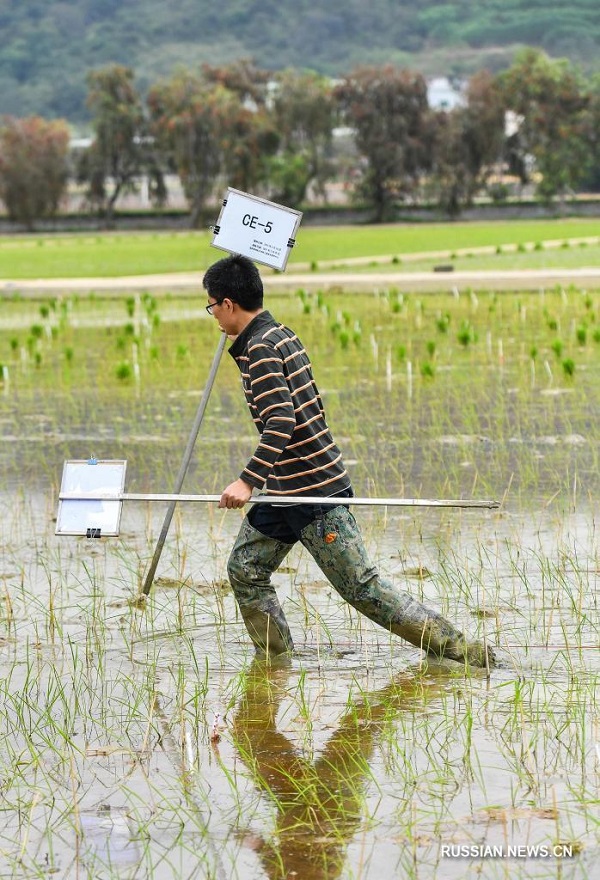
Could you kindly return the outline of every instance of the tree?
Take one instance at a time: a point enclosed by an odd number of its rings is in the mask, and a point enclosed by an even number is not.
[[[546,202],[557,196],[562,197],[577,186],[586,171],[586,154],[589,148],[586,142],[586,128],[589,99],[579,74],[564,60],[550,60],[541,50],[525,49],[510,68],[498,77],[507,109],[513,112],[517,120],[517,129],[512,138],[512,149],[524,175],[526,171],[528,154],[534,158],[536,167],[541,176],[537,191]]]
[[[281,140],[280,150],[271,164],[271,182],[275,187],[274,198],[287,204],[301,204],[310,184],[314,184],[316,191],[326,200],[325,183],[332,173],[330,154],[335,115],[335,105],[330,80],[316,73],[287,70],[277,75],[272,104],[272,111]]]
[[[0,127],[0,197],[4,203],[11,219],[23,224],[30,230],[37,219],[55,215],[65,191],[68,178],[68,158],[69,132],[66,122],[62,120],[47,121],[39,117],[31,117],[20,119],[5,116]]]
[[[491,170],[501,160],[504,142],[505,116],[501,93],[496,81],[488,71],[482,71],[472,77],[467,86],[465,105],[456,107],[448,112],[436,113],[437,130],[434,166],[431,179],[438,201],[450,216],[457,216],[464,207],[472,203],[473,197],[483,186]]]
[[[210,88],[201,77],[184,71],[156,84],[150,90],[147,97],[150,114],[151,129],[162,151],[168,155],[170,164],[179,175],[185,195],[192,211],[192,225],[197,226],[203,208],[213,189],[215,180],[222,166],[218,114],[215,110],[216,89]]]
[[[580,184],[591,192],[600,192],[600,74],[591,80],[589,92],[589,101],[586,125],[588,152],[585,173]]]
[[[431,167],[434,130],[428,105],[426,82],[420,74],[388,66],[379,68],[357,68],[334,89],[344,122],[355,130],[356,145],[366,162],[357,189],[374,206],[376,220],[380,221],[390,216],[395,202],[406,198],[416,190],[422,173]]]
[[[270,72],[257,67],[251,59],[241,59],[231,64],[217,67],[206,64],[202,65],[202,74],[207,83],[211,83],[222,86],[229,91],[235,93],[245,106],[253,105],[254,109],[265,106],[267,102],[269,81],[272,75]]]
[[[144,173],[148,176],[151,199],[156,203],[161,203],[167,198],[163,178],[152,140],[148,135],[148,128],[141,99],[134,85],[134,75],[132,69],[119,65],[112,65],[105,68],[93,71],[88,76],[89,89],[87,103],[93,115],[94,140],[91,146],[81,157],[78,172],[79,180],[88,184],[88,197],[109,225],[112,219],[116,202],[121,194],[128,191],[137,191],[139,179]]]
[[[229,185],[246,190],[252,189],[264,178],[266,171],[265,156],[277,149],[278,139],[271,121],[263,108],[250,104],[236,92],[220,83],[209,82],[204,77],[181,71],[171,78],[155,85],[149,92],[148,99],[153,132],[179,176],[192,213],[192,225],[198,225],[202,211],[220,179],[226,179]]]
[[[268,158],[278,150],[279,138],[273,119],[264,106],[253,108],[240,100],[237,94],[225,91],[219,94],[218,108],[223,174],[229,185],[247,191],[260,187],[267,177],[268,167]]]

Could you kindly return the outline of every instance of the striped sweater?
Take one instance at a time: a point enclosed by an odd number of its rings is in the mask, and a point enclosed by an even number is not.
[[[289,329],[275,320],[268,311],[262,311],[248,324],[229,349],[241,372],[242,385],[251,415],[260,434],[260,441],[252,457],[240,475],[243,480],[258,489],[265,489],[270,494],[331,496],[350,488],[350,480],[343,464],[342,457],[327,425],[321,399],[313,377],[310,361],[298,337]]]

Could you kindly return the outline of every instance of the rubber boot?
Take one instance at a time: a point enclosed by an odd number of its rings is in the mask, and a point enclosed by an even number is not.
[[[399,590],[389,581],[383,578],[368,557],[360,531],[353,516],[345,505],[330,510],[302,531],[301,541],[338,593],[356,609],[384,628],[437,658],[443,657],[481,667],[492,666],[495,658],[490,648],[482,642],[467,640],[461,631],[436,611],[428,608],[405,592]]]
[[[293,545],[270,538],[255,530],[245,517],[228,561],[228,576],[243,619],[249,634],[259,654],[280,655],[293,650],[293,640],[284,614],[270,579],[272,574],[279,566]]]

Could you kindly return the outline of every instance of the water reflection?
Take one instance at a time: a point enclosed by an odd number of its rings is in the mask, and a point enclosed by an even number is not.
[[[349,701],[336,729],[315,761],[306,758],[295,744],[277,728],[276,717],[286,693],[285,687],[291,671],[290,666],[270,665],[255,659],[249,670],[233,724],[234,743],[241,759],[250,771],[257,787],[269,796],[276,808],[276,823],[268,840],[262,838],[258,847],[259,857],[267,877],[276,880],[298,876],[310,880],[332,880],[340,876],[346,859],[346,850],[360,824],[364,811],[364,793],[371,774],[369,765],[384,727],[404,709],[413,709],[441,690],[445,677],[438,681],[404,673],[396,677],[380,690],[362,693],[359,699]]]
[[[110,805],[103,805],[95,812],[82,812],[80,816],[80,825],[88,855],[94,863],[99,859],[100,865],[118,867],[122,869],[137,865],[141,858],[139,842],[133,838],[126,816],[122,810],[111,810]]]

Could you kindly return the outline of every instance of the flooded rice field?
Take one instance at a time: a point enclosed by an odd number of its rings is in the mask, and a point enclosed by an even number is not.
[[[498,499],[500,509],[354,508],[371,555],[388,578],[496,647],[499,664],[489,675],[451,661],[433,662],[343,604],[306,552],[295,547],[274,579],[298,650],[291,659],[268,664],[256,659],[226,580],[226,560],[243,515],[198,502],[178,505],[148,602],[136,602],[162,527],[166,506],[156,502],[125,502],[119,537],[95,539],[54,535],[63,461],[71,459],[127,459],[127,492],[171,492],[219,336],[198,295],[197,309],[166,294],[108,301],[92,297],[0,302],[0,878],[190,878],[279,878],[377,880],[392,878],[596,878],[600,871],[600,640],[598,518],[600,407],[600,294],[558,289],[523,295],[465,291],[420,297],[392,289],[346,296],[341,290],[271,296],[267,308],[299,333],[310,352],[332,427],[359,496]],[[238,473],[257,443],[233,363],[224,355],[184,486],[187,493],[219,493]]]

